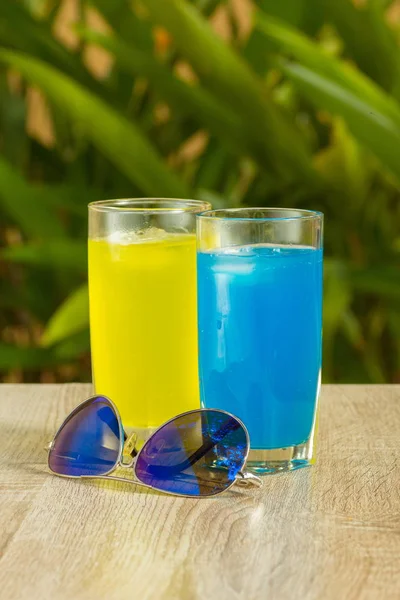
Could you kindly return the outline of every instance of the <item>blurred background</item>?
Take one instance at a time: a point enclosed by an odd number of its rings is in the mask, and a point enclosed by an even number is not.
[[[210,200],[215,207],[248,205],[300,207],[324,211],[326,217],[324,333],[324,381],[334,382],[400,382],[400,1],[394,0],[146,0],[0,0],[0,380],[7,382],[90,381],[86,247],[88,202],[96,199],[143,196],[189,197]]]

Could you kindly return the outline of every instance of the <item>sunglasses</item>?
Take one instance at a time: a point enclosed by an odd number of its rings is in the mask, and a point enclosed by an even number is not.
[[[170,494],[188,497],[209,497],[225,492],[235,483],[242,486],[261,485],[261,479],[244,470],[250,447],[248,431],[239,419],[224,411],[215,409],[199,409],[180,414],[159,427],[137,452],[136,446],[137,437],[135,433],[128,438],[124,431],[119,413],[113,402],[105,396],[96,395],[79,404],[64,421],[48,448],[48,467],[55,475],[72,478],[103,478],[128,482]],[[110,475],[119,467],[133,469],[133,479]]]

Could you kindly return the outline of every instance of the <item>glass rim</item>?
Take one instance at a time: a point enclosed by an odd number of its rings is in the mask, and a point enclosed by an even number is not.
[[[141,198],[127,198],[100,200],[88,203],[88,211],[105,212],[144,214],[171,214],[194,213],[204,212],[211,209],[211,204],[206,201],[190,199],[164,198],[152,197],[145,197]]]
[[[197,215],[198,219],[218,220],[223,221],[231,221],[258,222],[262,221],[267,222],[283,222],[299,220],[301,221],[308,220],[319,220],[323,219],[324,214],[319,211],[305,209],[270,207],[240,207],[238,208],[214,209],[204,211]],[[252,211],[269,212],[292,213],[299,213],[286,216],[239,216],[243,213]]]

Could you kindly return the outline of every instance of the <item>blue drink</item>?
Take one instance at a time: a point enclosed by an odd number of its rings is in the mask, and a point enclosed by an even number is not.
[[[308,440],[312,431],[319,388],[321,364],[322,294],[322,249],[306,246],[255,244],[216,249],[198,253],[198,296],[201,400],[204,406],[226,410],[242,419],[249,431],[252,449],[268,449],[285,448],[300,445]]]

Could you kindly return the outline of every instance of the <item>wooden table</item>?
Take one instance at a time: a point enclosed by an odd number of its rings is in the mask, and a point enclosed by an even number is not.
[[[327,386],[323,387],[317,466],[286,474],[267,476],[261,489],[232,491],[218,499],[195,500],[165,496],[116,482],[76,481],[58,478],[48,473],[43,447],[72,407],[90,394],[90,386],[78,385],[2,385],[0,389],[0,457],[1,461],[0,564],[0,598],[6,600],[30,599],[35,600],[176,600],[254,600],[345,600],[366,599],[387,600],[400,598],[400,386]]]

